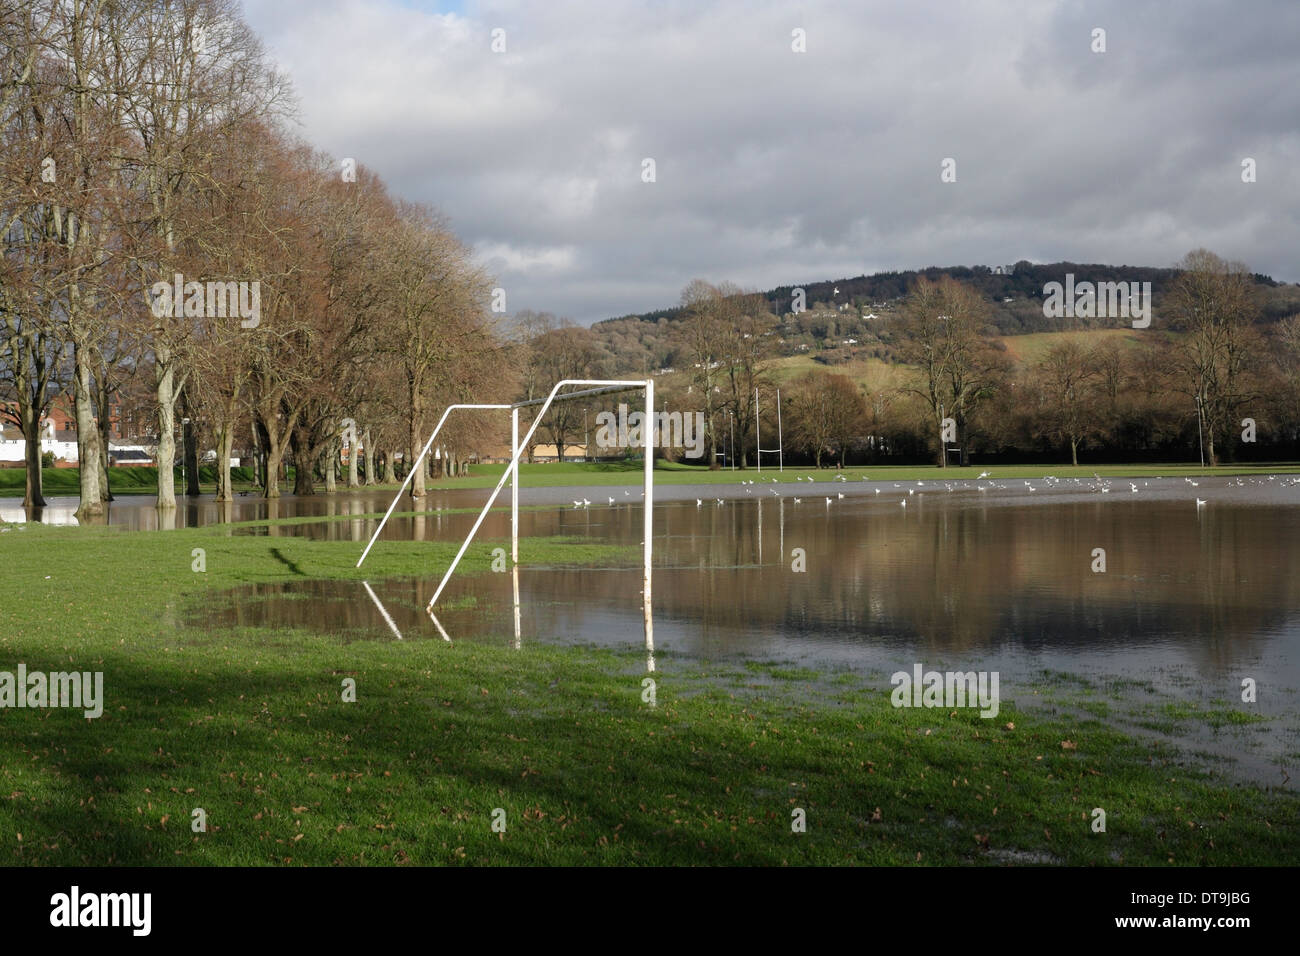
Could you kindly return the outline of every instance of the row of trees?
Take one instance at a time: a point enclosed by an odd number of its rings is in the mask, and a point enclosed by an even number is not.
[[[1062,336],[1036,359],[1017,366],[999,340],[985,335],[986,301],[970,286],[949,277],[917,280],[893,334],[899,354],[912,370],[859,389],[845,375],[813,374],[795,384],[788,414],[791,445],[817,460],[829,453],[841,464],[850,453],[928,453],[941,462],[945,419],[951,419],[949,443],[991,454],[1052,455],[1063,449],[1077,465],[1080,448],[1091,445],[1123,454],[1150,454],[1191,441],[1202,443],[1208,463],[1217,464],[1241,445],[1271,435],[1273,445],[1285,445],[1300,436],[1300,315],[1269,325],[1261,324],[1255,279],[1246,267],[1202,249],[1187,254],[1167,288],[1161,311],[1163,332],[1142,333],[1137,343],[1121,342],[1112,336]]]
[[[947,276],[916,278],[896,317],[883,331],[896,362],[874,365],[866,382],[829,372],[812,372],[782,385],[780,414],[786,450],[816,463],[907,459],[943,461],[945,444],[972,453],[1040,459],[1066,454],[1077,465],[1081,448],[1105,449],[1116,456],[1138,457],[1183,454],[1199,440],[1214,465],[1256,435],[1280,447],[1300,436],[1300,315],[1269,324],[1261,317],[1258,279],[1244,266],[1199,249],[1186,256],[1162,291],[1158,326],[1130,338],[1102,332],[1062,336],[1034,358],[1017,363],[989,327],[989,300],[972,284]],[[766,297],[733,286],[695,280],[687,286],[668,330],[668,348],[680,367],[660,378],[661,405],[704,415],[706,459],[714,468],[730,454],[743,467],[753,463],[757,441],[754,404],[759,401],[763,432],[775,440],[781,321],[770,311]],[[547,316],[527,315],[521,340],[530,348],[528,398],[561,377],[645,375],[647,370],[607,347],[606,336]],[[561,445],[580,436],[584,409],[568,405],[548,422],[550,438]]]
[[[473,400],[488,381],[500,394],[499,341],[487,309],[492,285],[445,223],[429,209],[400,201],[366,167],[339,161],[290,136],[291,94],[230,0],[10,0],[0,10],[0,394],[27,442],[26,504],[41,505],[39,423],[58,393],[70,394],[76,418],[82,519],[100,514],[108,497],[107,442],[114,404],[144,392],[157,450],[159,508],[174,508],[177,416],[188,421],[185,453],[193,458],[198,445],[217,449],[219,499],[232,496],[229,460],[234,447],[255,447],[264,495],[276,497],[286,461],[293,460],[296,493],[311,494],[317,472],[332,489],[341,442],[350,443],[348,484],[359,484],[357,445],[366,449],[366,481],[377,480],[378,456],[390,477],[397,457],[420,449],[434,413],[450,401]],[[450,449],[479,441],[473,418],[453,423],[444,437]],[[414,478],[414,494],[424,495],[423,472]]]

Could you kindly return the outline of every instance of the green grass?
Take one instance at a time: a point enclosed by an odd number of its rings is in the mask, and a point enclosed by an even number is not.
[[[348,642],[303,630],[195,627],[192,609],[243,583],[357,578],[355,543],[226,535],[224,527],[149,533],[10,525],[0,536],[7,599],[0,605],[0,669],[104,671],[106,705],[98,721],[68,710],[0,710],[0,859],[9,864],[782,864],[991,864],[1028,860],[1080,864],[1290,864],[1300,851],[1295,795],[1227,783],[1182,766],[1170,752],[1091,721],[1085,724],[1022,713],[1006,699],[995,721],[962,712],[892,709],[884,676],[825,675],[779,663],[717,665],[659,654],[655,707],[643,702],[644,657],[631,633],[625,651],[498,643],[369,640]],[[445,568],[455,543],[386,542],[367,561],[370,580]],[[620,552],[545,539],[525,545],[542,562],[620,563]],[[494,541],[471,548],[465,572],[487,572]],[[1088,823],[1096,806],[1107,811],[1107,832],[1093,834]],[[207,833],[190,830],[193,809],[206,811]],[[192,549],[205,549],[207,572],[192,572]],[[794,809],[806,811],[807,833],[790,830]],[[341,700],[344,679],[356,680],[356,703]],[[495,809],[505,811],[506,832],[491,830]]]

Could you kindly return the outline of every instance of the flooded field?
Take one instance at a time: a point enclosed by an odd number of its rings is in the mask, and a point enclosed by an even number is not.
[[[794,481],[788,474],[782,483],[656,488],[653,603],[656,652],[707,658],[750,657],[885,675],[921,661],[926,668],[996,670],[1018,702],[1049,686],[1088,701],[1119,701],[1146,729],[1159,733],[1183,707],[1212,714],[1239,703],[1243,679],[1257,682],[1259,714],[1295,717],[1300,694],[1300,482],[1291,477],[1055,481],[941,482]],[[257,585],[217,595],[188,612],[191,624],[309,628],[348,640],[464,640],[515,643],[513,576],[493,573],[453,576],[432,621],[424,610],[444,567],[409,577],[362,582],[309,580]],[[523,541],[519,579],[519,641],[641,646],[640,566],[580,570],[531,564]],[[207,500],[178,509],[177,527],[301,516],[322,519],[297,525],[232,525],[231,532],[356,541],[358,557],[391,497],[383,492],[272,501],[244,498],[224,507]],[[643,532],[640,487],[522,489],[521,537],[563,535],[636,548]],[[487,494],[480,489],[435,493],[423,502],[424,513],[393,518],[379,540],[462,540]],[[1249,726],[1206,730],[1204,747],[1243,758],[1259,773],[1277,775],[1276,759],[1300,753],[1300,732],[1292,719],[1253,735]],[[151,499],[115,501],[108,521],[136,530],[157,527]],[[509,512],[496,509],[484,524],[480,539],[508,536]],[[43,520],[63,520],[55,503]]]

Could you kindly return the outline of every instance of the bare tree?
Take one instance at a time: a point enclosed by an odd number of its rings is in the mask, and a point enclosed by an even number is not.
[[[1248,373],[1257,357],[1260,337],[1252,326],[1258,314],[1251,273],[1243,263],[1226,261],[1204,248],[1191,251],[1180,263],[1181,273],[1174,281],[1165,299],[1165,307],[1176,328],[1184,332],[1173,348],[1173,364],[1179,370],[1178,389],[1199,403],[1209,463],[1216,466],[1227,444],[1241,406],[1255,396]]]

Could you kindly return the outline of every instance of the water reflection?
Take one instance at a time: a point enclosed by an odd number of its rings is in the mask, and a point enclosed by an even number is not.
[[[751,500],[695,508],[693,502],[662,505],[656,518],[654,610],[660,619],[660,646],[705,655],[751,653],[859,659],[865,650],[889,648],[961,658],[1003,650],[1057,664],[1066,656],[1124,659],[1140,670],[1167,653],[1198,670],[1221,674],[1297,647],[1300,585],[1292,560],[1300,530],[1300,508],[1221,505],[1199,510],[1182,502],[1084,499],[1040,504],[1000,504],[941,496],[916,500],[905,510],[895,502],[836,500],[834,505]],[[465,636],[529,632],[545,638],[626,645],[645,627],[635,609],[640,566],[609,570],[529,568],[526,541],[523,568],[504,589],[495,575],[453,577],[440,611]],[[568,510],[523,513],[523,535],[588,532],[592,541],[639,544],[639,506],[572,512]],[[256,584],[239,622],[328,624],[315,602],[262,600],[276,592]],[[344,621],[358,629],[388,629],[369,601],[356,602],[356,583],[308,583],[349,608]],[[416,518],[414,528],[452,537],[465,533],[470,515]],[[386,582],[416,614],[437,581]],[[507,535],[508,515],[492,515],[483,535]],[[1092,571],[1097,548],[1106,552],[1106,572]],[[1282,669],[1297,688],[1294,659]],[[795,549],[802,549],[804,570],[796,570]],[[473,599],[474,610],[446,608]]]

